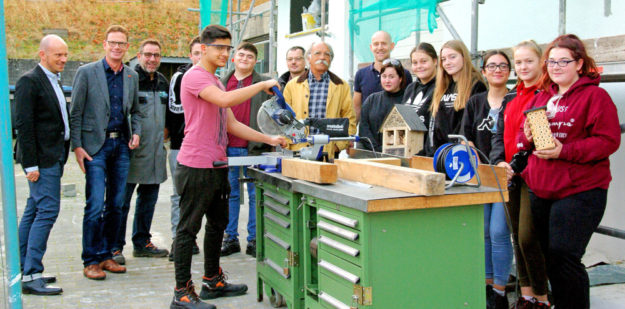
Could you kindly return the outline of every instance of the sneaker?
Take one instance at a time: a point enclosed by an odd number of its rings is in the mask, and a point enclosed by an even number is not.
[[[192,250],[192,255],[196,255],[200,253],[200,250],[198,246],[197,242],[194,242]]]
[[[552,307],[548,304],[543,303],[539,301],[538,301],[534,304],[534,308],[541,309],[548,309]]]
[[[256,257],[256,241],[254,240],[252,240],[248,242],[246,248],[246,254],[252,256],[252,257]]]
[[[200,295],[200,299],[212,299],[220,297],[226,297],[242,295],[246,293],[248,288],[246,284],[231,284],[225,281],[227,278],[223,272],[221,268],[219,268],[219,273],[212,278],[208,278],[204,275],[202,282],[202,287]]]
[[[240,245],[238,239],[234,238],[232,238],[223,241],[221,251],[221,256],[227,256],[241,251]]]
[[[493,309],[507,309],[509,308],[509,304],[507,296],[503,296],[494,291],[493,292],[492,297],[492,301]]]
[[[534,309],[537,302],[538,301],[534,298],[530,301],[521,296],[517,300],[513,305],[511,308],[512,309]]]
[[[123,255],[121,250],[114,250],[112,254],[112,259],[116,262],[121,265],[125,265],[125,258]]]
[[[148,240],[146,245],[142,248],[135,248],[133,251],[133,256],[136,257],[167,257],[169,253],[169,251],[165,249],[160,249]]]
[[[174,297],[170,306],[170,309],[216,309],[215,305],[205,303],[200,300],[194,290],[193,282],[190,279],[186,287],[181,289],[175,288]]]

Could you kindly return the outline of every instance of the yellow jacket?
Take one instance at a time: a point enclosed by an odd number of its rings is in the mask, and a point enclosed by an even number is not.
[[[329,71],[330,79],[326,107],[326,118],[349,118],[349,127],[348,131],[350,135],[356,134],[356,119],[353,107],[351,92],[348,83]],[[296,114],[296,118],[302,120],[308,118],[309,105],[309,95],[310,93],[308,79],[308,70],[297,79],[290,80],[285,87],[283,93],[285,100],[293,109]],[[323,148],[330,158],[334,158],[334,153],[335,145],[341,150],[346,149],[350,143],[346,141],[340,142],[331,142]],[[288,149],[295,150],[299,150],[307,145],[302,144],[290,145]]]

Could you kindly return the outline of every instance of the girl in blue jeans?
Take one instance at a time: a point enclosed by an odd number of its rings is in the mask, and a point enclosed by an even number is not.
[[[467,103],[463,117],[461,132],[466,136],[472,146],[477,148],[484,154],[479,160],[486,162],[491,150],[491,136],[498,131],[497,121],[502,104],[508,92],[506,85],[510,72],[510,62],[506,54],[497,50],[484,54],[482,72],[489,84],[489,90],[472,96]],[[508,309],[508,302],[504,292],[510,271],[513,253],[508,224],[506,207],[504,202],[484,205],[485,262],[487,291],[487,308]]]

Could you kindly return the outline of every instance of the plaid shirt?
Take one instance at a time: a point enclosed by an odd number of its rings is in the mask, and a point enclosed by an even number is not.
[[[320,80],[316,80],[316,79],[311,71],[309,71],[308,78],[310,92],[309,103],[308,105],[309,109],[309,118],[325,118],[326,112],[326,106],[330,80],[329,75],[327,71],[322,74]],[[320,132],[316,129],[310,127],[310,134],[317,134]]]

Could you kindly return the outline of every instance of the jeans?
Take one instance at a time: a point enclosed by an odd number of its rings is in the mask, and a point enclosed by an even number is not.
[[[240,176],[240,168],[243,168],[243,172],[244,176],[247,176],[247,167],[229,167],[228,178],[231,188],[229,202],[229,219],[226,231],[229,239],[239,239],[238,226],[240,207],[240,186],[238,180]],[[256,224],[255,185],[248,181],[247,186],[249,204],[249,208],[247,230],[248,232],[247,241],[256,240]],[[248,152],[246,148],[232,147],[227,147],[227,155],[230,157],[248,156]]]
[[[204,255],[204,276],[211,277],[217,274],[219,270],[219,262],[223,235],[228,219],[228,208],[227,204],[229,189],[227,181],[227,169],[221,168],[192,168],[178,164],[175,174],[177,189],[181,197],[180,204],[180,219],[174,243],[174,258],[176,286],[182,289],[191,278],[192,246],[201,227],[203,217],[206,217],[205,232],[203,249]]]
[[[44,267],[42,263],[42,259],[46,251],[48,238],[60,211],[60,199],[61,179],[63,172],[63,165],[60,161],[48,168],[39,168],[40,176],[36,182],[28,182],[30,194],[28,198],[24,212],[19,225],[19,240],[22,274],[26,276],[43,273]]]
[[[133,227],[132,238],[134,249],[144,248],[151,238],[150,230],[158,195],[160,184],[139,184],[137,190],[137,197],[135,207],[135,212],[133,222]],[[125,200],[123,205],[119,230],[115,243],[112,247],[112,251],[122,251],[126,243],[125,239],[127,220],[133,193],[138,184],[127,183],[125,190]]]
[[[505,286],[508,281],[512,260],[513,252],[507,220],[506,211],[502,202],[497,203],[484,204],[484,226],[486,273],[486,279],[494,279],[494,284]]]
[[[177,164],[177,156],[180,150],[176,149],[170,149],[169,157],[168,157],[171,176],[173,187],[173,193],[170,198],[171,202],[171,223],[172,239],[175,239],[176,231],[180,218],[180,206],[179,208],[180,197],[177,192],[176,187],[176,180],[174,176],[175,171]]]
[[[580,309],[590,308],[589,293],[589,279],[584,265],[581,261],[592,235],[598,226],[603,216],[606,206],[608,190],[597,188],[568,196],[558,200],[549,200],[540,198],[530,192],[531,209],[538,237],[545,254],[547,265],[547,272],[552,289],[555,308]]]
[[[112,258],[111,250],[116,238],[119,227],[126,183],[129,167],[129,154],[128,141],[124,138],[107,138],[99,151],[92,156],[92,161],[85,160],[86,178],[86,205],[83,220],[83,249],[82,256],[84,267],[95,264]]]

